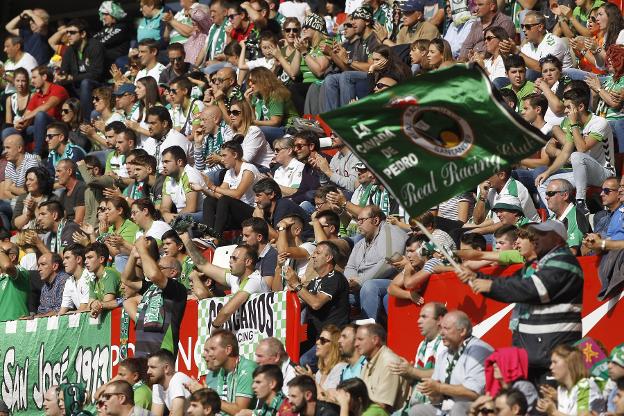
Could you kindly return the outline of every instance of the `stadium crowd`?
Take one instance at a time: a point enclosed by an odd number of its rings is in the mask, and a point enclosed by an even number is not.
[[[618,179],[624,146],[624,20],[619,6],[602,0],[333,0],[304,2],[297,0],[213,0],[209,3],[181,0],[175,12],[157,0],[139,0],[140,16],[133,21],[119,3],[104,0],[99,8],[100,27],[90,27],[84,20],[52,21],[45,9],[24,10],[7,24],[2,68],[3,158],[0,167],[0,321],[80,313],[97,316],[122,307],[122,321],[136,327],[135,355],[120,363],[118,376],[97,390],[97,413],[113,416],[144,415],[410,415],[624,415],[624,343],[607,352],[600,341],[582,337],[583,274],[576,256],[600,255],[601,300],[620,294],[624,273],[624,179]],[[433,71],[467,61],[481,67],[504,102],[546,137],[546,145],[535,155],[415,217],[410,217],[369,168],[334,134],[313,121],[314,117]],[[228,328],[238,308],[254,294],[285,290],[298,294],[309,332],[298,364],[291,361],[279,339],[267,338],[258,343],[254,361],[240,356],[237,338]],[[451,256],[461,263],[457,276],[477,294],[515,306],[509,323],[513,345],[496,349],[472,334],[472,320],[461,310],[446,310],[443,299],[427,299],[424,287],[432,274],[453,270]],[[232,297],[213,320],[202,356],[210,372],[199,382],[176,370],[179,334],[187,299],[202,299],[231,293]],[[398,356],[386,344],[388,295],[420,305],[418,327],[423,339],[412,362]],[[44,407],[48,416],[80,414],[86,395],[80,385],[63,384],[46,391]],[[495,265],[523,264],[517,273],[508,278],[486,275],[478,270]],[[206,259],[204,251],[229,247],[229,268],[219,267]],[[588,365],[581,351],[589,345],[601,359]],[[0,402],[0,414],[10,413]]]

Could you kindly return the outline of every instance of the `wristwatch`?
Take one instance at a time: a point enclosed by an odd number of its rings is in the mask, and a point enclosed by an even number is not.
[[[351,66],[353,62],[353,59],[350,58],[346,61],[347,65]]]
[[[295,285],[294,291],[297,293],[301,291],[303,287],[303,285],[301,283],[296,286]]]

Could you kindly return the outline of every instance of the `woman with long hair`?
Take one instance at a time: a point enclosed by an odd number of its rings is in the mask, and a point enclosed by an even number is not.
[[[242,142],[243,153],[242,157],[243,161],[251,163],[264,169],[268,169],[272,160],[274,155],[272,150],[263,133],[258,126],[253,126],[254,117],[250,105],[244,100],[232,100],[229,111],[231,129],[236,134],[242,135],[244,139]]]
[[[599,75],[603,75],[607,72],[602,68],[596,67],[596,60],[592,52],[585,47],[585,36],[579,36],[568,40],[579,62],[579,69],[586,72],[590,72]],[[596,17],[599,8],[597,7],[592,9],[587,21],[587,28],[589,32],[588,37],[592,38],[598,45],[602,44],[604,40],[605,31],[601,29]]]
[[[301,57],[300,69],[303,79],[301,83],[296,83],[293,87],[293,98],[305,97],[305,101],[300,108],[301,101],[294,103],[299,114],[320,114],[320,82],[324,77],[326,71],[330,64],[329,58],[323,53],[323,49],[326,43],[330,42],[327,36],[327,30],[325,20],[320,16],[316,14],[310,14],[306,18],[302,27],[302,35],[295,43],[295,47],[299,50]]]
[[[283,46],[270,52],[277,61],[282,69],[278,71],[278,76],[281,82],[286,86],[290,85],[297,80],[301,81],[301,74],[300,70],[301,60],[301,52],[294,46],[301,31],[301,24],[297,18],[293,17],[286,17],[282,25]]]
[[[253,164],[243,161],[243,149],[240,143],[242,137],[235,137],[221,146],[222,165],[227,169],[222,184],[217,186],[205,177],[206,185],[191,184],[192,190],[204,192],[205,196],[203,207],[204,223],[214,231],[213,237],[219,239],[225,229],[240,227],[240,223],[253,215],[255,196],[252,188],[259,178],[259,171]]]
[[[125,380],[133,387],[134,395],[134,402],[135,406],[145,409],[150,409],[152,402],[152,393],[151,389],[148,385],[147,368],[147,359],[132,357],[121,361],[118,365],[118,373],[114,380]]]
[[[430,41],[429,46],[427,59],[432,70],[443,68],[452,65],[454,62],[452,54],[452,50],[449,43],[445,40],[440,38],[437,38]]]
[[[621,105],[621,100],[624,87],[624,46],[620,45],[611,45],[607,51],[607,61],[608,75],[601,81],[598,77],[592,76],[588,76],[585,81],[597,96],[598,102],[596,109],[596,114],[607,119],[612,128],[617,140],[619,152],[624,152],[624,112]]]
[[[81,107],[80,100],[76,98],[69,98],[62,104],[61,111],[61,121],[66,122],[70,129],[69,138],[71,142],[81,147],[88,153],[91,149],[91,142],[85,134],[81,132]]]
[[[46,201],[54,197],[53,190],[54,179],[44,167],[31,167],[26,173],[25,181],[24,185],[25,193],[17,197],[12,219],[13,227],[17,229],[36,229],[36,222],[35,211],[37,206],[42,202]]]
[[[484,57],[477,53],[473,55],[472,60],[476,62],[487,72],[489,79],[493,82],[495,86],[504,79],[506,83],[508,83],[507,76],[502,56],[500,52],[500,45],[501,41],[508,40],[509,36],[506,30],[499,26],[487,28],[484,37],[486,51]]]
[[[552,350],[550,370],[558,385],[557,389],[541,385],[540,392],[541,397],[537,402],[537,410],[549,416],[569,416],[579,414],[583,411],[595,412],[599,413],[603,411],[604,403],[600,389],[593,379],[589,378],[584,363],[583,353],[575,347],[561,344]]]
[[[152,76],[148,76],[139,79],[136,83],[136,94],[138,103],[139,103],[134,112],[131,114],[130,119],[125,121],[126,126],[137,133],[139,137],[139,143],[143,142],[145,138],[150,136],[147,123],[147,113],[149,109],[157,105],[161,105],[161,98],[159,92],[157,81]]]
[[[377,83],[381,78],[390,77],[394,79],[398,82],[401,82],[411,77],[411,70],[408,65],[403,62],[389,46],[383,45],[379,45],[372,50],[371,58],[372,62],[371,66],[369,68],[368,73],[373,85]]]
[[[550,54],[539,60],[542,76],[535,81],[535,92],[543,94],[548,101],[548,109],[544,117],[545,121],[552,125],[560,125],[565,116],[563,102],[563,95],[565,87],[571,80],[567,76],[563,74],[562,63],[556,56]]]
[[[296,367],[297,373],[309,375],[315,379],[317,385],[320,389],[325,390],[335,389],[339,385],[341,372],[347,365],[342,359],[338,342],[341,332],[339,328],[331,323],[322,328],[322,330],[316,341],[316,356],[318,360],[318,370],[316,374],[312,374],[309,368]]]
[[[599,27],[604,33],[604,38],[602,43],[598,44],[594,38],[585,38],[584,44],[586,49],[592,52],[596,60],[596,65],[600,67],[604,66],[606,62],[606,51],[612,44],[624,44],[624,19],[621,10],[615,4],[607,2],[598,8],[596,15],[596,21]]]
[[[21,67],[14,70],[14,79],[13,84],[15,88],[15,93],[7,97],[6,102],[6,117],[5,121],[7,125],[12,125],[21,119],[25,112],[32,94],[30,88],[30,79],[28,71]]]
[[[340,407],[340,416],[384,416],[388,414],[383,407],[373,402],[370,398],[366,384],[359,378],[353,378],[342,381],[338,386],[334,396]]]
[[[94,147],[104,150],[108,150],[107,140],[105,134],[105,127],[109,124],[115,121],[125,121],[122,115],[113,111],[114,104],[111,87],[98,87],[92,91],[92,100],[94,109],[99,115],[93,120],[91,124],[83,124],[80,129],[82,133],[86,135],[92,143]]]
[[[291,93],[275,75],[269,69],[262,67],[258,67],[250,70],[248,81],[248,88],[244,94],[245,100],[249,103],[253,110],[254,119],[253,124],[260,127],[268,142],[271,143],[277,138],[283,136],[285,131],[283,126],[287,125],[294,118],[299,116],[295,109],[291,99]]]

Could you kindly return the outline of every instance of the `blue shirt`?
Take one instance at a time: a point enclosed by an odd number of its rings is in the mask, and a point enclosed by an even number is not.
[[[609,224],[606,235],[609,238],[613,240],[624,240],[624,203],[619,207],[618,207],[612,215]]]
[[[362,370],[366,362],[366,358],[362,355],[359,360],[353,365],[348,365],[343,368],[340,379],[341,382],[349,379],[360,378]]]
[[[70,275],[64,272],[59,272],[53,280],[52,284],[44,283],[41,289],[40,300],[40,304],[37,310],[37,313],[46,313],[60,310],[62,301],[62,297],[66,281],[69,276]]]
[[[34,33],[29,29],[20,29],[19,34],[24,40],[24,46],[23,50],[33,56],[39,65],[47,65],[52,55],[52,51],[47,41],[47,37],[39,33]]]

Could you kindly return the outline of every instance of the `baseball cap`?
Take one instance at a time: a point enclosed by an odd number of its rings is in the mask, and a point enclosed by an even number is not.
[[[554,232],[560,236],[563,240],[567,240],[567,231],[565,226],[562,222],[555,220],[547,220],[547,221],[533,225],[532,224],[531,229],[540,232]]]
[[[399,5],[400,9],[404,12],[412,12],[417,11],[424,12],[424,7],[425,5],[423,0],[405,0],[399,3]]]
[[[492,209],[493,211],[500,210],[510,211],[514,211],[522,213],[523,212],[520,199],[518,197],[510,195],[502,195],[494,205]]]
[[[129,93],[134,94],[136,90],[135,85],[130,83],[124,83],[116,89],[113,93],[113,95],[117,96],[121,96],[127,93]]]
[[[364,163],[360,162],[359,162],[355,164],[354,167],[357,170],[366,170],[368,169],[366,165]]]

